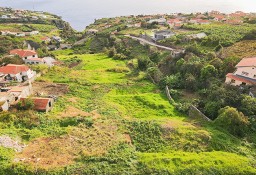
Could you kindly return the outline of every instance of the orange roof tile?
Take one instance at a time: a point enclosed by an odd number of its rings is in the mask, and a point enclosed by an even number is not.
[[[32,99],[34,103],[34,109],[41,111],[45,111],[47,108],[47,106],[49,102],[51,99],[49,98],[32,98]],[[28,98],[22,98],[19,100],[23,101]]]
[[[250,67],[252,66],[256,67],[256,57],[251,57],[253,58],[244,58],[235,66],[238,67]]]
[[[12,55],[17,55],[22,58],[24,57],[36,55],[37,53],[35,51],[31,50],[27,50],[17,49],[13,49],[15,50],[11,50],[10,53]]]
[[[9,64],[6,66],[0,67],[0,73],[7,74],[17,74],[23,72],[25,72],[29,70],[29,67],[25,65],[17,65],[13,64]]]

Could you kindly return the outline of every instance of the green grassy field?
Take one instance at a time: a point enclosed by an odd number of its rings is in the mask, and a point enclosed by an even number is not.
[[[133,75],[127,67],[125,61],[114,60],[102,54],[86,55],[73,55],[71,50],[53,52],[66,66],[56,66],[52,68],[44,75],[36,80],[41,83],[63,83],[68,85],[69,91],[60,96],[54,107],[53,111],[47,114],[31,112],[23,112],[15,113],[16,119],[9,118],[9,124],[3,120],[4,115],[0,116],[0,133],[11,136],[12,138],[19,137],[28,146],[20,153],[14,153],[12,149],[0,149],[0,169],[2,174],[15,171],[19,174],[33,174],[37,166],[37,173],[60,174],[231,174],[256,174],[255,159],[256,152],[254,146],[217,129],[211,124],[200,123],[178,113],[168,101],[164,94],[154,85],[142,76],[138,77]],[[24,158],[24,162],[14,163],[13,158]],[[35,157],[41,159],[35,162]]]

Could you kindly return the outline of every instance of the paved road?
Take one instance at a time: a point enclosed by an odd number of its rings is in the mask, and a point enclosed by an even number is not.
[[[135,40],[137,40],[142,42],[146,44],[150,44],[149,45],[157,47],[163,49],[171,51],[175,51],[178,49],[174,49],[169,47],[162,46],[152,42],[146,40],[142,38],[132,36],[128,35],[124,35],[127,37],[129,37]]]

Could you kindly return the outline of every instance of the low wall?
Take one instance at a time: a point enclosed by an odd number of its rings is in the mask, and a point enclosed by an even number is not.
[[[213,121],[210,119],[205,115],[198,109],[195,107],[196,106],[191,105],[189,111],[189,117],[197,119],[201,119],[207,121]]]

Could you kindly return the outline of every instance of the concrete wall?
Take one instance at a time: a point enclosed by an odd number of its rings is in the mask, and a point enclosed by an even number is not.
[[[210,119],[201,112],[200,110],[195,107],[196,106],[191,105],[189,111],[189,117],[197,119],[199,119],[207,121],[213,121]]]

